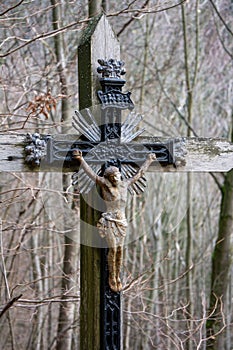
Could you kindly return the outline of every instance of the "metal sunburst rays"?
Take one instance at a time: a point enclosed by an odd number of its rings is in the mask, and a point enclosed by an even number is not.
[[[101,135],[100,133],[100,129],[97,124],[96,121],[89,108],[86,108],[85,110],[87,114],[87,118],[84,118],[80,112],[76,110],[75,112],[75,116],[73,116],[72,126],[82,135],[83,135],[90,141],[95,142],[99,142],[100,140]]]
[[[100,142],[101,138],[101,134],[100,129],[94,117],[89,108],[85,108],[86,116],[84,117],[79,111],[75,111],[75,116],[73,116],[72,126],[77,130],[79,134],[83,135],[91,142]],[[134,112],[130,112],[121,127],[121,143],[126,143],[130,142],[140,135],[144,132],[145,128],[134,131],[137,127],[143,118],[143,116]],[[72,186],[78,186],[80,193],[87,194],[91,190],[94,185],[94,183],[86,174],[82,169],[72,175]],[[137,195],[143,192],[146,185],[146,181],[145,177],[141,177],[136,183],[129,187],[130,194],[136,193]],[[123,180],[133,176],[137,171],[136,167],[128,164],[122,164],[121,169]],[[99,172],[102,164],[98,165],[88,163],[96,174]],[[108,147],[106,143],[106,152]]]
[[[134,112],[130,112],[127,117],[124,123],[122,124],[121,129],[121,142],[124,143],[129,142],[133,140],[145,131],[145,128],[143,128],[133,133],[132,133],[135,128],[136,128],[143,118],[143,116]]]

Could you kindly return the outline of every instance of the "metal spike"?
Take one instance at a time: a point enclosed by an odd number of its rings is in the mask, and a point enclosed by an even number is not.
[[[78,181],[80,189],[80,192],[83,193],[86,187],[86,186],[91,180],[87,175],[85,172],[81,172],[81,174],[79,174]]]
[[[130,194],[130,195],[134,195],[134,191],[131,187],[130,185],[128,188],[128,190]]]
[[[79,186],[80,184],[80,192],[86,194],[89,192],[94,185],[95,184],[94,181],[89,178],[83,169],[80,169]],[[99,166],[97,165],[90,165],[92,169],[95,173],[97,173]]]
[[[139,195],[145,191],[143,190],[141,190],[139,186],[138,188],[138,186],[135,182],[133,185],[132,183],[132,187],[136,194]]]
[[[139,188],[140,193],[139,194],[144,192],[145,187],[144,186],[140,186],[139,182],[138,181],[132,185],[137,188],[138,190]]]
[[[91,189],[94,185],[94,181],[92,181],[89,177],[88,182],[87,180],[85,186],[81,187],[83,188],[80,187],[80,193],[87,194]]]
[[[75,111],[75,112],[79,119],[79,123],[84,127],[85,127],[91,132],[93,133],[91,135],[94,137],[95,141],[98,141],[99,137],[98,138],[98,133],[97,133],[93,124],[88,123],[85,119],[81,114],[80,112]]]
[[[131,185],[131,186],[136,193],[136,194],[140,194],[140,193],[144,192],[144,188],[146,187],[146,181],[145,177],[142,177],[135,183]],[[135,175],[137,171],[134,167],[130,165],[124,164],[122,168],[123,168],[127,175],[127,178],[131,177]],[[130,175],[130,176],[128,175],[129,173]]]
[[[132,126],[127,127],[127,129],[123,130],[123,136],[125,137],[130,134],[131,134],[133,130],[138,124],[138,123],[134,124],[130,125]]]
[[[124,131],[123,133],[123,137],[126,137],[131,135],[133,131],[134,127],[131,127],[131,128]]]
[[[124,177],[127,179],[133,176],[136,172],[134,168],[132,167],[127,166],[129,165],[123,164],[122,169],[121,168],[123,175],[124,173]],[[134,187],[136,186],[130,185],[128,188],[129,191],[132,196],[134,193],[139,194],[137,190],[138,189]]]
[[[82,174],[78,177],[79,181],[78,179],[80,186],[81,187],[87,182],[88,178],[86,174],[84,174],[86,173]]]
[[[126,137],[128,136],[123,136],[122,141],[123,142],[129,142],[131,141],[140,135],[145,131],[145,128],[144,128],[140,130],[130,136]]]
[[[77,171],[73,173],[71,177],[72,181],[72,186],[74,186],[78,184],[79,182],[79,171]]]
[[[125,122],[123,123],[121,131],[122,131],[121,136],[122,142],[129,142],[131,141],[139,135],[144,132],[145,129],[144,128],[140,130],[133,134],[132,133],[133,129],[138,125],[143,118],[143,116],[139,114],[135,115],[135,113],[129,113],[129,115],[127,117]]]
[[[92,132],[95,137],[96,142],[99,142],[100,140],[100,133],[97,133],[92,123],[90,127]]]
[[[147,181],[145,177],[143,176],[137,181],[139,182],[146,187]],[[132,173],[134,170],[136,174],[137,170],[131,165],[129,164],[125,166],[127,166],[127,167],[132,169]]]
[[[125,122],[122,124],[122,129],[124,130],[129,123],[129,121],[135,118],[136,113],[133,111],[131,112],[130,112],[126,118]]]
[[[136,173],[136,169],[132,166],[125,164],[123,166],[125,169],[130,175],[126,177],[128,178],[134,176]]]
[[[80,134],[80,130],[76,123],[75,123],[73,119],[72,124],[72,125]]]
[[[124,125],[123,129],[123,133],[125,133],[127,131],[134,129],[140,122],[143,118],[142,115],[138,114],[136,116],[131,119],[129,123],[125,124],[127,123],[122,124]]]
[[[85,109],[89,117],[93,123],[92,126],[93,124],[93,128],[98,136],[98,140],[96,141],[99,141],[101,137],[101,134],[100,129],[96,122],[96,121],[89,108],[87,108]]]
[[[86,121],[84,117],[82,115],[78,110],[75,110],[75,112],[76,116],[80,119],[81,123],[87,127],[89,127],[89,125]]]
[[[122,176],[124,179],[128,179],[130,177],[127,172],[127,170],[125,166],[126,165],[122,165],[121,170]]]
[[[75,115],[72,120],[76,122],[77,127],[79,127],[79,132],[80,132],[85,136],[91,141],[96,142],[96,140],[91,133],[89,129],[89,127],[84,126],[81,122],[81,121],[75,118]]]
[[[83,133],[86,137],[87,134],[88,139],[95,142],[98,141],[96,137],[92,134],[90,128],[91,126],[87,123],[85,119],[81,114],[79,111],[75,111],[76,116],[77,117],[73,116],[73,121],[75,121],[78,125],[79,128],[86,133],[86,135]]]
[[[128,178],[125,167],[124,168],[124,164],[121,169],[121,171],[123,179],[127,179]],[[130,185],[128,188],[129,193],[132,195],[134,194],[134,192],[132,188],[131,187]]]
[[[147,184],[146,178],[144,176],[140,177],[140,179],[135,183],[139,183],[140,184],[145,188]]]

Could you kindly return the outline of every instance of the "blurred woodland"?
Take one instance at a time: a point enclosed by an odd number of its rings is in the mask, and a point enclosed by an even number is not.
[[[121,58],[126,62],[126,89],[130,91],[137,110],[143,114],[147,135],[174,137],[185,136],[221,137],[233,141],[233,31],[232,24],[233,4],[231,0],[139,0],[105,1],[51,0],[7,0],[0,4],[0,99],[0,133],[16,133],[39,132],[43,134],[64,133],[75,133],[71,126],[72,117],[79,104],[77,52],[80,38],[90,16],[95,14],[96,6],[101,5],[121,43]],[[127,215],[129,219],[128,240],[124,254],[123,349],[194,350],[198,349],[233,350],[233,271],[232,267],[233,237],[233,170],[227,173],[198,173],[147,174],[148,188],[142,196],[129,197]],[[0,262],[0,350],[34,349],[75,350],[79,348],[79,193],[66,190],[70,185],[70,175],[39,173],[0,173],[1,197]]]

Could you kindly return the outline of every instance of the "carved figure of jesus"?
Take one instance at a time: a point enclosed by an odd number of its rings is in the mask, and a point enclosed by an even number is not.
[[[73,151],[73,158],[79,161],[81,166],[88,176],[100,186],[102,197],[106,205],[106,212],[103,213],[97,224],[100,236],[105,238],[109,247],[108,258],[109,280],[109,285],[112,291],[117,292],[122,291],[122,285],[120,275],[123,257],[123,247],[126,234],[127,222],[125,215],[126,202],[127,198],[127,188],[141,178],[147,170],[152,162],[156,160],[156,155],[152,153],[148,155],[146,160],[142,165],[134,176],[130,178],[122,180],[121,174],[118,168],[114,166],[109,166],[104,172],[103,177],[97,175],[86,162],[82,156],[82,152],[77,150]]]

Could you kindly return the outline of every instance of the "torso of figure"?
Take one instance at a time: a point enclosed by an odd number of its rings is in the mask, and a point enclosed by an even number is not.
[[[106,206],[106,211],[109,212],[114,212],[118,211],[125,212],[126,203],[127,199],[127,183],[123,181],[121,181],[114,185],[110,181],[106,180],[104,185],[102,186],[101,187],[102,196],[105,202]]]

